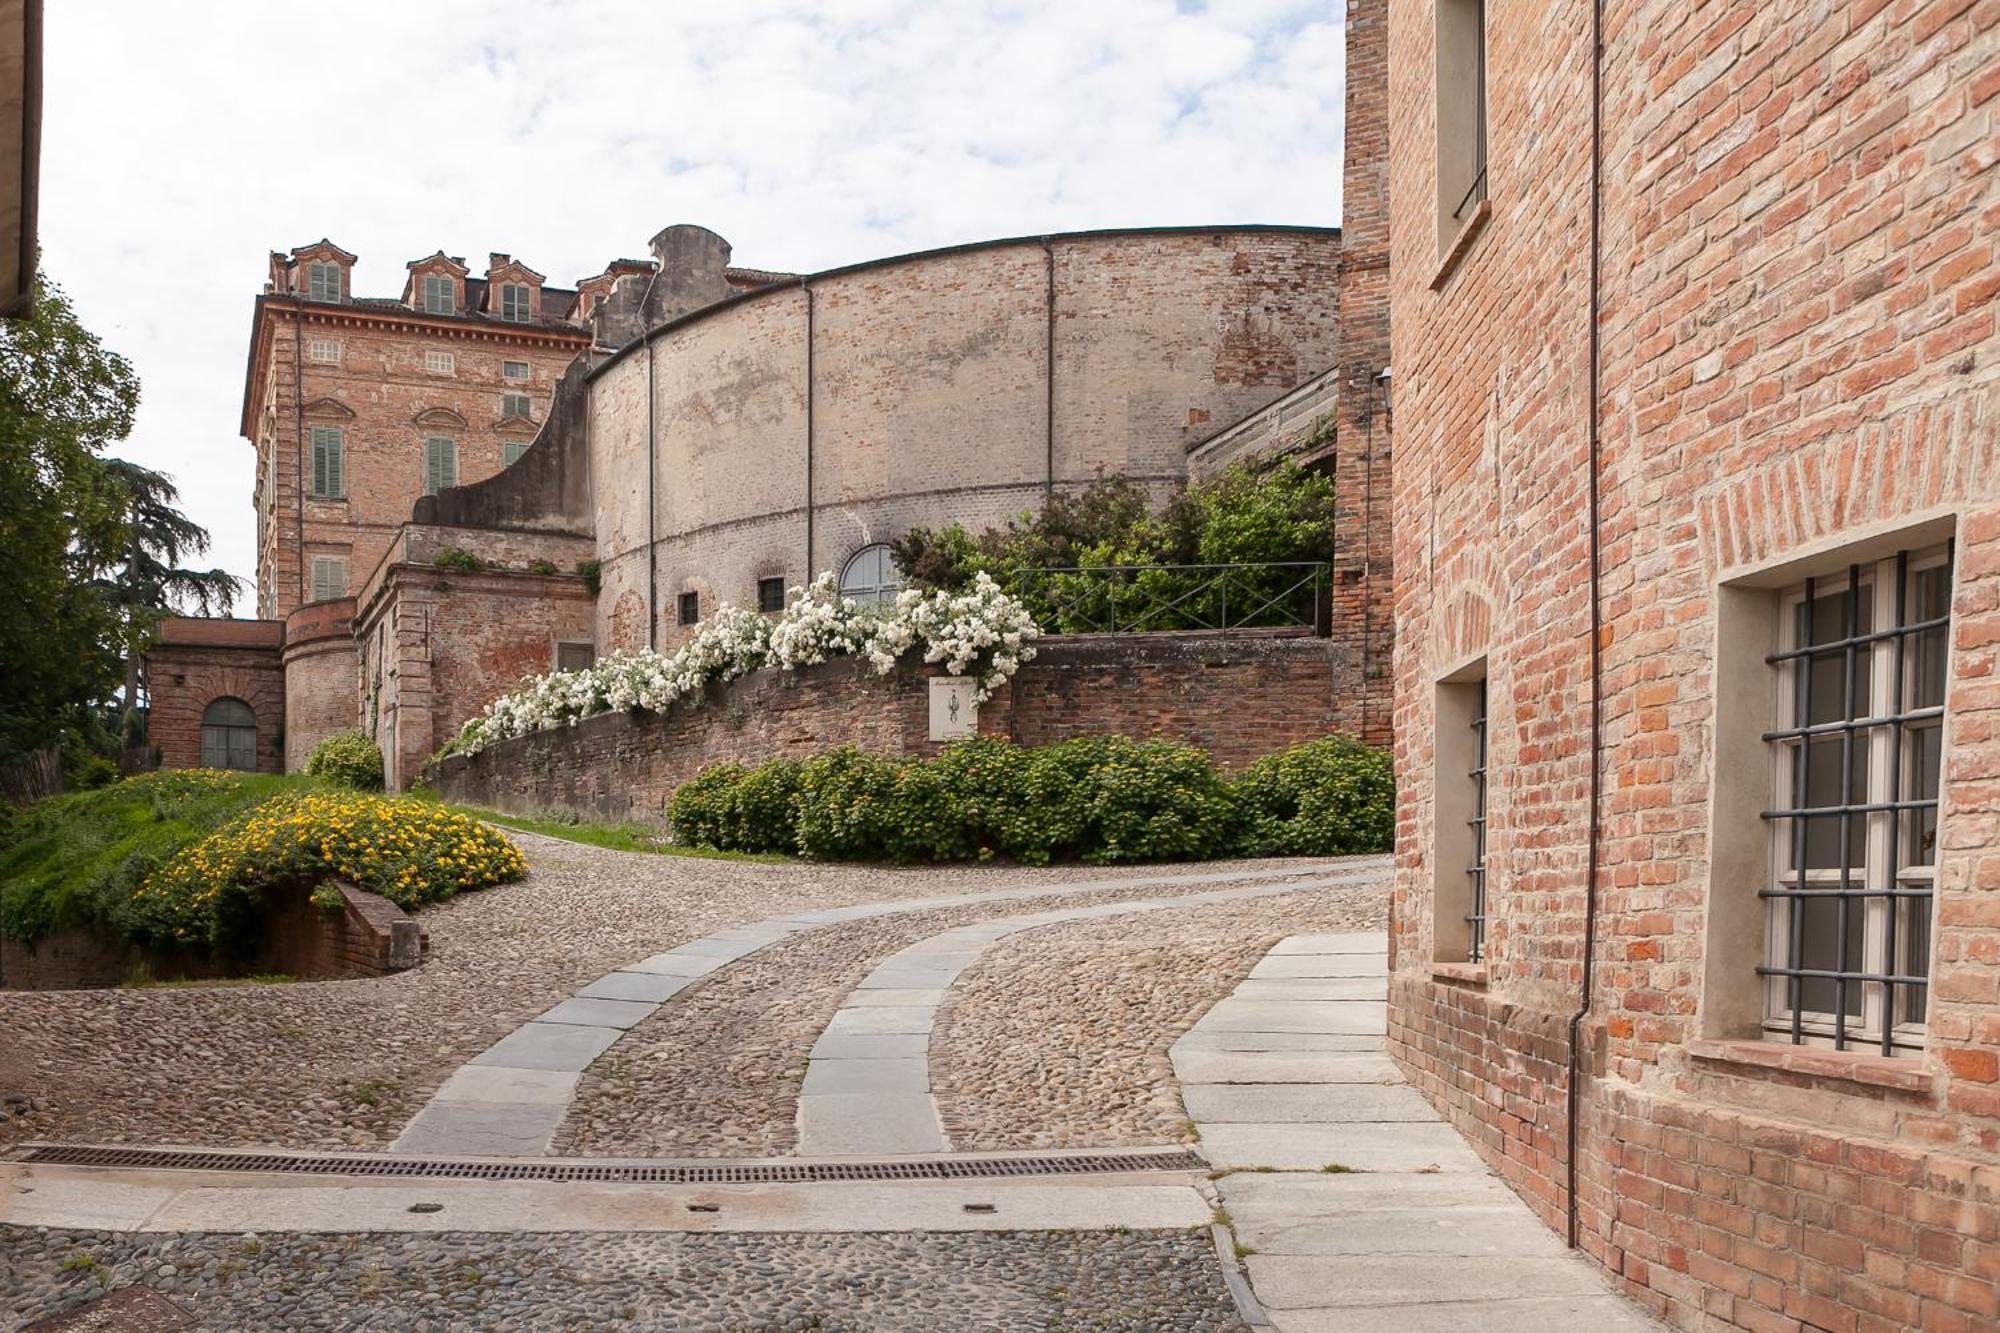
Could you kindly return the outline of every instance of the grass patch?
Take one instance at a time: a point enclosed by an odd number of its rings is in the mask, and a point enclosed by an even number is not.
[[[1356,1169],[1336,1161],[1323,1166],[1320,1171],[1327,1174],[1341,1174],[1356,1173]]]
[[[476,819],[504,828],[546,836],[572,842],[626,852],[767,863],[785,863],[796,859],[775,853],[749,853],[673,844],[663,829],[636,823],[602,823],[554,816],[532,817],[509,814],[477,807],[456,805],[448,807]]]

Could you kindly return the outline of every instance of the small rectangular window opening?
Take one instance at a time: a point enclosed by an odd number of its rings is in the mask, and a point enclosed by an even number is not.
[[[784,611],[786,590],[785,579],[781,576],[761,577],[757,583],[758,599],[758,607],[761,612]]]
[[[530,419],[531,414],[531,401],[529,396],[524,394],[503,394],[502,399],[502,418]]]
[[[677,611],[678,623],[682,625],[693,625],[699,622],[700,617],[698,592],[693,591],[679,593]]]
[[[455,372],[455,358],[453,353],[440,351],[426,351],[424,355],[424,368],[428,373],[451,374]]]

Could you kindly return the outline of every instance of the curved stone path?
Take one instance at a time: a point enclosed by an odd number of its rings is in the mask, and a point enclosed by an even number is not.
[[[1134,889],[1304,879],[1325,869],[1325,865],[1295,864],[1284,867],[1052,883],[976,894],[869,903],[791,914],[718,931],[611,971],[501,1039],[453,1073],[396,1138],[389,1151],[396,1154],[513,1157],[544,1155],[567,1115],[582,1074],[625,1033],[681,991],[728,965],[805,931],[839,923],[980,904]],[[1379,873],[1376,858],[1356,872]]]
[[[840,1007],[813,1048],[798,1102],[798,1152],[806,1156],[884,1156],[952,1152],[931,1088],[928,1041],[940,1007],[964,971],[995,944],[1017,934],[1059,924],[1283,895],[1356,883],[1380,874],[1369,868],[1338,876],[1053,910],[960,926],[909,945],[879,964]]]

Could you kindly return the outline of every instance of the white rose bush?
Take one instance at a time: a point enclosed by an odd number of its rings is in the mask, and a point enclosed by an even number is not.
[[[785,610],[775,618],[725,604],[700,624],[674,653],[613,653],[581,670],[555,672],[527,679],[467,723],[446,749],[446,753],[476,753],[493,742],[569,725],[605,712],[634,711],[663,712],[676,703],[699,705],[709,684],[727,682],[767,667],[793,671],[843,657],[864,658],[877,675],[886,675],[909,655],[978,681],[977,699],[982,703],[1035,655],[1034,642],[1042,633],[1025,605],[1004,592],[984,571],[961,593],[904,589],[890,608],[868,607],[840,596],[830,571],[808,586],[790,590]]]

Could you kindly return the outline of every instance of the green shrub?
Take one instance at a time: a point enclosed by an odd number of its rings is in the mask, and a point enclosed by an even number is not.
[[[362,791],[380,791],[384,785],[384,767],[381,751],[372,738],[357,729],[331,733],[316,745],[305,765],[306,774],[346,787]]]
[[[1390,755],[1343,734],[1308,743],[1258,760],[1238,775],[1235,785],[1242,812],[1246,852],[1255,855],[1324,856],[1387,852],[1393,845],[1395,791]]]
[[[754,853],[797,853],[794,806],[799,789],[802,765],[796,761],[774,758],[746,772],[733,790],[729,813],[729,842],[720,849]]]
[[[436,568],[466,572],[476,572],[483,568],[483,563],[477,555],[463,548],[453,545],[442,546],[434,555],[432,563]]]
[[[1037,751],[1028,771],[1028,811],[1040,817],[1030,823],[1027,842],[1013,850],[1018,859],[1034,863],[1050,859],[1077,859],[1098,863],[1178,859],[1208,859],[1232,853],[1234,798],[1228,782],[1214,770],[1205,751],[1158,740],[1136,742],[1122,736],[1076,738]]]
[[[667,805],[669,824],[675,841],[686,846],[703,846],[723,850],[735,850],[735,794],[746,773],[740,764],[724,763],[709,766],[674,791]]]
[[[601,562],[593,558],[579,560],[574,568],[576,573],[582,578],[588,592],[595,598],[601,590]]]
[[[905,837],[902,827],[905,812],[899,806],[899,780],[905,761],[863,753],[850,745],[800,765],[797,794],[792,806],[797,850],[811,858],[829,860],[907,860],[908,854],[900,855]]]

